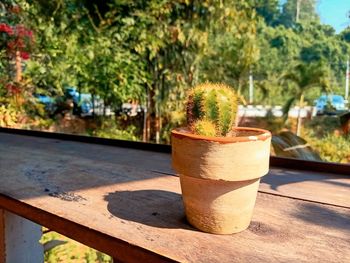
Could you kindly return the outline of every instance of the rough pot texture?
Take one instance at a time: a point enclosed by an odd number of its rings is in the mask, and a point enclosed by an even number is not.
[[[240,232],[248,227],[250,223],[258,189],[260,178],[268,173],[271,136],[270,132],[261,129],[247,128],[234,128],[237,137],[206,137],[192,134],[186,129],[181,129],[172,130],[172,157],[173,167],[180,176],[181,185],[186,215],[189,222],[194,226],[203,231],[218,234],[228,234]]]

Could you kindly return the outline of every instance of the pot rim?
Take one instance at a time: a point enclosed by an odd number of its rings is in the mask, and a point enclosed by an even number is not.
[[[261,140],[259,141],[264,141],[268,139],[272,136],[270,131],[264,129],[247,127],[236,127],[232,128],[233,130],[244,131],[256,132],[259,134],[255,135],[246,136],[228,137],[218,137],[204,136],[191,133],[187,127],[183,127],[181,128],[177,128],[172,130],[171,132],[172,136],[173,136],[180,139],[184,138],[188,138],[196,140],[201,140],[212,141],[220,143],[228,143],[245,142],[256,141]]]

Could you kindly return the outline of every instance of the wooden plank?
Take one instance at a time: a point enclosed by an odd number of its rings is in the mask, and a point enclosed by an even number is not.
[[[76,240],[86,245],[111,255],[118,258],[120,262],[173,262],[173,261],[165,257],[129,243],[120,239],[108,235],[90,227],[86,224],[79,224],[71,219],[70,217],[66,218],[61,215],[57,215],[34,206],[29,205],[28,202],[22,202],[6,196],[0,195],[0,205],[7,210],[18,215],[56,231],[66,236]]]
[[[4,214],[4,210],[0,208],[0,263],[5,263],[5,223]]]
[[[58,166],[68,163],[75,165],[81,169],[78,156],[82,160],[89,160],[104,165],[104,170],[108,170],[113,165],[132,166],[137,164],[140,169],[144,169],[148,171],[155,171],[164,174],[175,175],[175,173],[171,168],[171,158],[169,154],[144,151],[114,147],[108,147],[101,145],[90,144],[26,136],[14,135],[1,133],[0,138],[1,152],[6,155],[7,160],[3,160],[4,168],[9,166],[5,163],[10,159],[14,160],[12,165],[16,165],[18,159],[33,155],[38,159],[40,159],[48,164],[58,162]],[[344,174],[345,175],[287,169],[271,167],[270,172],[267,176],[263,177],[260,187],[260,191],[270,193],[340,206],[349,207],[350,201],[350,195],[347,194],[350,184],[350,175]]]
[[[77,142],[83,142],[93,144],[104,145],[135,149],[165,153],[171,153],[171,145],[147,143],[136,141],[129,141],[96,137],[72,134],[62,133],[46,132],[34,130],[26,130],[0,127],[0,133],[14,134],[28,136],[43,138],[47,138]],[[295,170],[322,172],[327,171],[333,174],[345,174],[350,175],[350,165],[338,163],[306,160],[274,156],[270,156],[270,165],[274,167],[280,167]]]
[[[311,171],[324,173],[326,171],[331,174],[350,175],[350,166],[349,164],[329,162],[323,161],[315,161],[299,159],[274,156],[270,156],[270,165],[274,167],[281,167],[287,169],[306,171]]]
[[[151,254],[142,254],[144,262],[155,262],[154,254],[159,254],[177,261],[186,262],[244,262],[248,261],[271,262],[271,258],[276,261],[323,262],[345,262],[350,256],[350,210],[277,197],[265,194],[259,194],[252,225],[248,231],[235,235],[223,236],[211,235],[197,231],[187,224],[184,217],[177,178],[171,177],[162,177],[157,178],[82,190],[74,193],[85,198],[85,201],[67,201],[49,196],[35,197],[24,202],[34,207],[39,207],[49,213],[32,212],[29,207],[27,211],[20,207],[18,212],[35,220],[75,239],[91,246],[96,247],[99,242],[107,239],[109,242],[99,249],[125,261],[134,262],[140,259],[138,249],[128,249],[127,245],[122,246],[112,240],[120,240],[129,243],[131,247],[137,247],[149,250]],[[108,238],[96,238],[91,234],[89,229],[96,230]],[[53,223],[62,218],[75,223],[74,225]],[[126,258],[124,251],[134,257]],[[9,205],[8,209],[13,209],[13,205]],[[87,242],[90,238],[94,238],[92,242]]]
[[[315,202],[337,206],[337,207],[350,208],[350,196],[348,193],[350,185],[350,175],[344,174],[345,175],[309,171],[305,171],[279,168],[275,167],[271,167],[269,173],[262,178],[259,188],[259,192],[266,193]],[[157,171],[161,174],[166,174],[176,176],[172,170],[168,169],[167,171]]]
[[[181,198],[178,178],[160,173],[171,172],[169,155],[164,154],[71,142],[0,134],[0,194],[0,203],[2,207],[98,249],[126,262],[147,262],[166,261],[171,260],[185,262],[294,262],[346,262],[350,255],[350,209],[342,208],[259,193],[252,223],[249,230],[235,235],[221,236],[202,233],[191,227],[185,220]],[[331,191],[346,186],[329,184]],[[279,185],[276,191],[285,188]],[[289,183],[290,187],[296,183]]]
[[[267,193],[282,195],[294,198],[302,199],[344,207],[350,208],[350,197],[349,193],[350,183],[350,175],[337,175],[326,173],[319,173],[311,171],[307,171],[293,170],[273,167],[270,170],[269,174],[263,177],[260,186],[259,191]]]

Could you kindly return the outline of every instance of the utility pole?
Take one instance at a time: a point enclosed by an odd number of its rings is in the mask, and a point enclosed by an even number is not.
[[[253,76],[252,71],[250,68],[249,79],[249,104],[253,104],[254,98],[254,89]]]
[[[345,100],[348,100],[349,88],[349,77],[350,71],[349,60],[349,56],[347,60],[346,75],[345,90]]]
[[[296,23],[299,23],[300,11],[301,0],[297,0],[296,7]]]

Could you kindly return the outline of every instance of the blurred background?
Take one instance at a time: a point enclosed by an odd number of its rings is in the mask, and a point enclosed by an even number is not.
[[[87,135],[93,136],[170,144],[170,129],[184,124],[184,108],[186,92],[191,87],[203,81],[224,82],[231,85],[241,95],[239,126],[257,126],[269,129],[274,133],[272,154],[281,156],[346,163],[350,162],[348,93],[349,95],[349,58],[350,40],[349,13],[350,5],[341,0],[284,0],[200,1],[178,0],[174,1],[158,0],[145,1],[29,0],[3,0],[0,5],[0,126]]]

